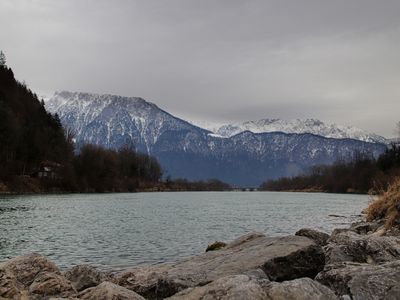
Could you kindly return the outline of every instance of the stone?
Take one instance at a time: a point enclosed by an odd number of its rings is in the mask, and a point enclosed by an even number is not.
[[[11,273],[3,269],[0,269],[0,299],[3,298],[10,298],[8,299],[18,298],[20,295],[21,286],[18,283],[14,275]]]
[[[343,231],[334,235],[329,239],[328,243],[324,248],[326,259],[326,264],[331,264],[346,261],[364,263],[372,263],[372,264],[385,262],[400,259],[400,238],[395,236],[360,235],[352,231]]]
[[[100,271],[93,267],[89,265],[79,265],[71,268],[64,272],[63,274],[68,280],[72,282],[72,284],[77,291],[81,291],[90,287],[96,286],[103,282],[111,279],[111,275]]]
[[[354,300],[374,300],[381,299],[390,300],[399,299],[400,295],[400,261],[394,261],[376,265],[348,262],[328,265],[316,276],[316,280],[333,290],[339,296],[344,296],[349,297]]]
[[[153,298],[157,298],[157,295],[167,295],[169,296],[174,294],[180,290],[186,288],[186,286],[179,286],[179,284],[171,282],[170,283],[165,280],[167,276],[167,270],[172,267],[169,265],[158,265],[154,266],[149,266],[139,267],[133,268],[120,274],[111,281],[119,285],[127,288],[149,299]]]
[[[62,297],[51,297],[47,299],[52,300],[79,300],[79,298],[71,297],[66,298]]]
[[[218,251],[210,251],[162,268],[157,267],[139,268],[127,271],[116,276],[115,283],[128,288],[146,297],[155,299],[171,296],[185,288],[205,285],[220,278],[232,275],[237,275],[261,268],[270,279],[280,281],[294,279],[300,277],[314,277],[324,267],[324,255],[321,247],[315,244],[311,239],[301,236],[269,237],[259,234],[251,234],[239,238]]]
[[[363,221],[359,222],[351,224],[350,229],[350,230],[355,232],[359,234],[366,234],[371,233],[376,231],[381,227],[383,226],[383,222],[366,222]]]
[[[145,298],[130,290],[107,281],[106,281],[97,286],[89,288],[79,293],[79,299],[100,300],[145,300]]]
[[[303,236],[307,237],[311,239],[317,244],[321,246],[322,246],[326,245],[329,238],[330,238],[329,234],[312,229],[308,228],[305,228],[301,229],[294,234],[297,236]]]
[[[217,241],[207,246],[206,251],[206,252],[210,251],[214,251],[224,248],[227,244],[225,242]]]
[[[59,274],[55,273],[47,272],[42,272],[35,278],[34,282],[30,285],[29,289],[29,293],[32,294],[44,296],[59,296],[63,297],[70,296],[75,296],[77,292],[72,285],[72,283],[63,276]]]
[[[244,299],[277,300],[337,300],[339,299],[332,290],[309,278],[302,278],[289,281],[285,281],[280,283],[245,275],[234,275],[218,279],[204,286],[189,288],[182,291],[167,299],[172,300],[240,300]]]
[[[275,282],[271,283],[267,290],[267,299],[276,300],[337,300],[339,299],[334,292],[320,283],[309,278],[301,278],[293,280],[277,283]]]
[[[172,300],[198,300],[202,299],[207,300],[235,300],[250,299],[259,300],[268,299],[267,294],[263,286],[268,284],[270,280],[261,279],[257,279],[247,275],[233,275],[218,279],[204,286],[189,288],[167,299]]]
[[[16,279],[21,284],[25,287],[29,287],[38,275],[43,272],[50,272],[59,273],[59,270],[55,264],[49,260],[38,254],[34,253],[32,254],[16,257],[0,264],[0,270],[5,270],[12,274]]]

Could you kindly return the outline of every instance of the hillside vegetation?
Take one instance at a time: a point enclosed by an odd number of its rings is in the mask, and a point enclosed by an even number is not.
[[[400,146],[393,144],[377,159],[367,154],[357,153],[352,160],[348,161],[344,160],[338,161],[332,165],[328,166],[318,166],[311,168],[307,174],[293,177],[281,178],[277,180],[272,180],[264,182],[260,187],[261,190],[276,191],[310,191],[340,193],[379,193],[387,189],[388,185],[394,181],[397,176],[400,176]]]
[[[64,130],[57,115],[52,115],[45,110],[44,104],[25,84],[18,82],[15,78],[12,70],[3,63],[0,68],[0,192],[35,192],[58,191],[100,192],[107,191],[133,191],[142,186],[152,185],[159,181],[162,175],[161,168],[156,159],[147,155],[138,153],[133,148],[124,148],[118,151],[112,150],[106,150],[100,147],[87,145],[83,147],[78,154],[74,154],[73,135]]]
[[[12,70],[4,65],[0,65],[0,162],[1,166],[0,171],[0,180],[10,183],[15,183],[15,175],[29,175],[39,165],[41,161],[47,160],[58,161],[62,163],[70,161],[73,155],[73,147],[69,140],[65,137],[63,129],[57,116],[53,116],[46,112],[43,103],[41,103],[36,95],[23,84],[15,80],[14,75]]]

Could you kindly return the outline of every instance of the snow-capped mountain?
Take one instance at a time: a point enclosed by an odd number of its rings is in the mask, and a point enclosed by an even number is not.
[[[371,133],[369,133],[361,129],[355,127],[332,124],[328,124],[316,119],[296,119],[292,120],[272,119],[262,119],[255,121],[249,121],[241,123],[226,124],[218,126],[212,124],[209,126],[203,126],[216,134],[225,137],[230,137],[244,131],[250,131],[254,133],[279,132],[290,133],[309,133],[326,137],[339,139],[343,138],[347,138],[376,143],[387,143],[387,141],[384,137]]]
[[[306,170],[311,166],[319,164],[331,164],[339,158],[350,158],[356,151],[367,152],[377,156],[386,149],[386,145],[354,139],[329,138],[319,135],[308,133],[265,132],[243,131],[233,135],[227,133],[222,138],[220,132],[214,133],[175,117],[151,103],[140,98],[65,92],[58,92],[46,102],[46,108],[53,113],[58,113],[64,126],[71,128],[75,132],[77,144],[92,143],[116,149],[126,145],[134,145],[138,150],[154,155],[159,160],[167,175],[195,180],[213,178],[218,178],[232,184],[256,186],[266,179],[294,175]]]
[[[134,145],[138,150],[151,153],[154,145],[165,132],[172,131],[178,131],[193,130],[194,126],[183,120],[179,119],[160,109],[154,104],[137,97],[126,97],[111,95],[99,95],[95,94],[61,91],[63,92],[56,92],[46,103],[46,109],[59,115],[63,124],[71,128],[76,136],[78,145],[84,143],[90,143],[100,145],[109,148],[119,148],[125,145]],[[207,135],[208,131],[198,128],[197,129]]]

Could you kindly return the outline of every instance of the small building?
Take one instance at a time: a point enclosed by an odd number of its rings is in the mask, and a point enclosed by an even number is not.
[[[32,177],[41,178],[55,179],[59,178],[59,173],[62,166],[61,164],[51,161],[46,160],[41,162],[39,168],[31,175]]]

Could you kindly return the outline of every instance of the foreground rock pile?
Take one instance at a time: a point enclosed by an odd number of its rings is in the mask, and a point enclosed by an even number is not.
[[[262,299],[272,300],[333,299],[400,299],[400,237],[395,233],[383,230],[380,223],[363,223],[353,224],[349,229],[337,229],[330,235],[310,229],[302,229],[293,236],[279,237],[267,237],[262,234],[254,233],[243,236],[215,251],[210,251],[174,264],[133,268],[119,273],[106,273],[86,265],[76,266],[62,273],[55,264],[39,254],[32,254],[11,259],[0,264],[0,299],[148,299]]]

